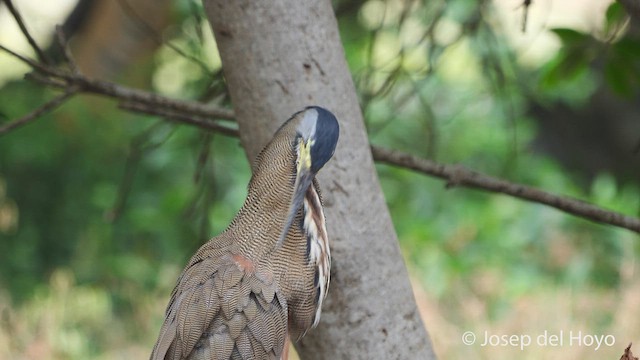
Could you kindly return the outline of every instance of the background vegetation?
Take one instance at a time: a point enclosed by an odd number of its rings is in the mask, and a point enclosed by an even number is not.
[[[168,296],[185,261],[204,241],[224,229],[242,203],[251,171],[236,139],[117,109],[112,101],[93,96],[81,96],[32,124],[0,136],[0,358],[146,358],[157,333]],[[517,1],[341,1],[335,3],[347,57],[361,98],[371,142],[447,163],[460,163],[479,171],[581,199],[636,217],[640,213],[638,144],[640,140],[638,88],[640,77],[640,41],[636,25],[617,2],[595,1],[588,20],[555,28],[558,1],[533,1],[524,24],[525,8]],[[459,188],[446,189],[441,181],[381,164],[378,170],[427,326],[440,358],[607,358],[617,358],[630,341],[640,341],[640,286],[636,258],[640,250],[635,233],[574,218],[556,210],[504,196]],[[228,106],[214,44],[199,1],[181,0],[166,6],[167,23],[153,30],[125,1],[117,2],[128,20],[142,25],[135,31],[162,41],[113,72],[96,75],[177,98],[200,99]],[[575,331],[616,337],[614,347],[565,346],[528,348],[463,346],[460,335],[465,331],[531,335]],[[0,118],[8,122],[37,107],[57,92],[20,78],[26,70],[4,53],[0,59]],[[51,43],[53,29],[25,2],[15,1],[43,44]],[[0,34],[0,43],[9,47],[17,34]],[[82,26],[71,39],[81,47]],[[575,1],[575,16],[585,13],[581,2]]]

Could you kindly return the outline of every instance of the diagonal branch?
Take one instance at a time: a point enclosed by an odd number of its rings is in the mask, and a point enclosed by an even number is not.
[[[213,78],[213,71],[204,62],[193,55],[189,54],[173,43],[169,41],[165,41],[155,28],[145,20],[143,16],[141,16],[127,0],[117,0],[118,4],[122,10],[133,22],[139,29],[142,32],[159,45],[164,45],[179,55],[195,64],[201,68],[203,72]]]
[[[125,102],[120,105],[121,108],[129,111],[164,117],[168,120],[195,126],[205,130],[209,130],[215,132],[228,136],[235,137],[239,137],[239,133],[237,129],[224,126],[210,120],[210,117],[206,117],[167,110],[152,106],[135,102]]]
[[[1,49],[31,66],[35,70],[29,77],[47,86],[65,89],[65,93],[53,99],[31,113],[0,128],[0,136],[54,109],[76,93],[90,93],[109,97],[117,101],[121,108],[135,112],[161,116],[168,120],[191,125],[230,136],[238,137],[238,129],[218,124],[213,119],[235,120],[235,116],[233,110],[190,101],[173,99],[145,91],[130,88],[109,82],[90,79],[80,73],[56,68],[22,56],[0,45]],[[371,150],[375,161],[413,170],[434,177],[446,180],[448,187],[459,186],[506,194],[523,200],[546,205],[588,220],[623,228],[640,233],[640,219],[606,209],[569,197],[556,195],[543,190],[489,176],[458,165],[441,164],[398,151],[383,148],[371,145]]]
[[[371,150],[375,160],[380,162],[413,170],[431,176],[447,180],[447,187],[461,186],[510,195],[517,198],[546,205],[585,219],[628,229],[635,232],[640,233],[640,219],[628,216],[590,204],[574,198],[556,195],[537,188],[510,182],[474,171],[460,165],[447,165],[424,159],[399,151],[372,146]]]
[[[90,79],[82,75],[63,73],[58,73],[53,77],[58,77],[66,81],[70,85],[79,86],[83,92],[104,95],[120,102],[138,103],[158,107],[176,112],[180,112],[196,116],[230,120],[234,118],[233,111],[227,109],[190,101],[177,100],[153,93],[136,89],[126,87],[113,83],[105,81]]]
[[[549,206],[582,218],[596,222],[622,227],[640,233],[640,219],[628,216],[590,204],[575,198],[557,195],[529,186],[510,182],[474,171],[459,165],[442,164],[399,151],[371,145],[371,150],[375,161],[416,171],[429,176],[440,178],[447,181],[447,187],[459,186],[478,189],[508,195],[525,200]],[[174,114],[151,107],[140,106],[136,104],[128,104],[121,106],[127,110],[165,117],[174,121],[186,123],[229,136],[238,137],[238,131],[205,119],[183,114]]]
[[[32,68],[37,71],[41,71],[46,72],[47,66],[43,64],[45,63],[38,62],[27,57],[17,53],[6,47],[0,44],[0,50],[6,52],[10,55],[23,62]]]
[[[189,101],[183,101],[136,89],[126,87],[113,83],[99,80],[91,79],[79,73],[66,71],[40,63],[19,54],[1,45],[0,50],[4,51],[15,57],[28,65],[34,69],[38,75],[32,78],[47,85],[65,88],[73,86],[78,88],[80,92],[104,95],[119,101],[136,102],[147,105],[159,107],[177,112],[220,119],[231,120],[234,118],[232,110]]]
[[[68,87],[65,92],[45,103],[33,111],[20,118],[0,126],[0,136],[39,118],[39,117],[52,111],[68,100],[77,93],[77,88],[73,87]]]
[[[4,0],[5,5],[15,20],[21,31],[34,51],[37,55],[38,59],[43,63],[50,63],[48,58],[39,46],[28,30],[24,21],[22,17],[13,4],[12,0]]]

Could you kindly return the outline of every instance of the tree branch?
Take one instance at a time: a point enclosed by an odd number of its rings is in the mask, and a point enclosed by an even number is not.
[[[192,115],[206,117],[229,120],[234,118],[233,111],[227,109],[189,101],[183,101],[136,89],[125,87],[114,83],[98,80],[91,79],[79,73],[62,70],[45,64],[40,63],[19,54],[1,45],[0,50],[4,51],[15,57],[33,68],[39,74],[32,78],[47,85],[66,88],[67,87],[77,87],[80,92],[104,95],[119,101],[136,102],[138,103]]]
[[[50,112],[61,105],[68,100],[77,93],[77,88],[71,87],[67,88],[65,92],[45,103],[33,111],[22,117],[13,121],[7,123],[0,126],[0,136],[28,123],[35,120],[41,116]]]
[[[206,130],[210,130],[221,134],[233,137],[239,137],[239,133],[237,129],[224,126],[210,120],[206,117],[171,111],[148,105],[134,102],[124,102],[119,106],[123,109],[135,112],[153,115],[160,116],[172,121],[193,125]]]
[[[447,180],[447,187],[461,186],[509,195],[521,199],[553,207],[560,210],[592,221],[624,228],[635,232],[640,233],[640,219],[628,216],[590,204],[574,198],[556,195],[537,188],[510,182],[473,171],[460,165],[447,165],[438,163],[398,151],[372,146],[371,149],[375,160],[381,162],[413,170],[431,176]]]
[[[103,81],[90,79],[84,76],[63,73],[58,76],[67,81],[71,85],[79,86],[83,92],[105,95],[121,102],[138,103],[150,106],[155,106],[167,110],[204,117],[231,120],[234,118],[233,111],[226,109],[189,101],[178,100],[152,93],[136,89],[128,88],[114,83]]]
[[[125,0],[116,0],[122,10],[138,28],[142,32],[159,45],[164,45],[179,55],[200,67],[204,73],[213,78],[213,71],[202,61],[195,56],[189,54],[176,45],[169,41],[165,41],[155,28],[145,20],[145,18],[139,14],[129,2]]]
[[[135,112],[164,117],[168,120],[195,126],[229,136],[238,137],[238,130],[233,128],[216,123],[212,119],[235,120],[235,115],[232,110],[184,100],[173,99],[145,91],[130,88],[109,82],[90,79],[78,72],[59,69],[33,60],[16,53],[0,45],[0,49],[12,55],[32,67],[35,72],[30,74],[29,78],[49,86],[65,89],[64,93],[48,102],[32,112],[19,119],[0,127],[0,136],[56,108],[77,93],[90,93],[106,96],[116,100],[121,108]],[[507,181],[479,173],[458,165],[441,164],[398,151],[383,148],[372,145],[371,150],[376,161],[416,171],[426,175],[447,180],[447,187],[460,186],[509,195],[524,200],[546,205],[591,221],[616,226],[640,233],[640,219],[609,210],[569,197],[556,195],[543,190]]]
[[[39,60],[43,63],[50,63],[49,59],[46,56],[28,30],[22,17],[13,4],[12,0],[4,0],[5,5],[15,20],[21,31],[36,54]]]

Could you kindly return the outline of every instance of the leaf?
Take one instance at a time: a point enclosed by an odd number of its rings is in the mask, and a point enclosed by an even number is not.
[[[573,29],[565,28],[555,28],[550,30],[557,35],[565,46],[577,46],[584,45],[591,41],[591,36],[587,34],[577,31]]]
[[[606,9],[604,28],[605,33],[609,34],[613,31],[615,31],[623,25],[627,18],[627,15],[623,7],[618,2],[614,2]]]
[[[543,75],[541,80],[544,87],[553,87],[562,82],[575,79],[579,74],[587,70],[589,65],[590,57],[586,56],[585,51],[574,50],[572,51],[560,52],[555,59],[550,62],[549,66]]]

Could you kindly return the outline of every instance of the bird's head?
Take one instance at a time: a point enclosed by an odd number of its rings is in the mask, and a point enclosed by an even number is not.
[[[333,155],[336,147],[339,135],[339,126],[336,117],[329,111],[321,107],[311,106],[295,114],[280,128],[277,134],[284,131],[293,141],[288,142],[293,148],[296,160],[295,177],[293,188],[293,192],[282,233],[277,243],[276,248],[281,246],[293,222],[298,211],[302,205],[308,188],[312,185],[313,179],[318,172],[330,159]]]

